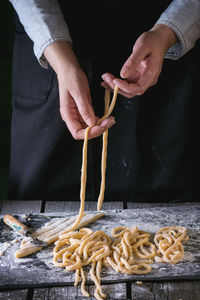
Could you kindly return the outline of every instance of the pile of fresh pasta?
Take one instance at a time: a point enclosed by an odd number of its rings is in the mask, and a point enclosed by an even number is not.
[[[152,269],[150,265],[154,260],[157,262],[166,262],[171,264],[175,264],[181,260],[184,255],[184,251],[182,243],[188,239],[185,228],[178,226],[170,226],[162,228],[155,234],[154,243],[150,241],[150,234],[135,227],[130,228],[120,226],[113,229],[110,237],[103,231],[100,230],[95,232],[88,228],[82,228],[78,231],[71,231],[60,235],[60,238],[55,242],[55,246],[53,250],[53,262],[54,266],[63,268],[67,271],[75,271],[75,285],[76,287],[81,279],[81,290],[83,295],[88,297],[90,296],[85,287],[86,275],[85,277],[84,267],[91,265],[90,276],[96,287],[94,295],[96,299],[101,300],[107,296],[102,292],[101,281],[101,271],[102,267],[111,267],[117,272],[128,274],[148,274]]]

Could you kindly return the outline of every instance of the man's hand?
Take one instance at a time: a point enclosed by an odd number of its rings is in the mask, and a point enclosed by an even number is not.
[[[91,102],[91,99],[88,81],[86,76],[80,67],[74,54],[70,43],[66,42],[56,42],[53,43],[45,49],[44,54],[50,64],[54,70],[57,74],[59,87],[60,107],[60,111],[62,119],[66,124],[73,137],[76,139],[84,139],[84,135],[85,129],[89,126],[94,126],[89,133],[89,137],[90,139],[98,136],[102,134],[105,130],[110,128],[115,122],[114,118],[110,117],[102,122],[98,125],[95,125],[98,119],[95,115]]]
[[[173,45],[177,42],[177,37],[170,27],[161,24],[157,24],[148,32],[143,33],[137,40],[133,47],[132,53],[127,60],[123,66],[121,70],[120,74],[123,79],[115,78],[113,74],[107,73],[103,74],[102,77],[104,81],[102,82],[102,86],[113,90],[116,84],[119,88],[119,93],[124,96],[128,98],[132,98],[136,95],[141,95],[150,87],[156,84],[162,69],[163,62],[166,51]]]

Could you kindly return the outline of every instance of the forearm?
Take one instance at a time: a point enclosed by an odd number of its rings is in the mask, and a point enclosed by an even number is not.
[[[173,45],[167,52],[165,57],[172,59],[178,59],[191,49],[194,46],[197,39],[200,38],[200,0],[174,0],[169,6],[162,14],[158,20],[156,24],[162,24],[167,26],[172,29],[178,38],[178,42]]]
[[[59,77],[64,76],[66,76],[66,72],[69,72],[69,68],[71,70],[75,70],[80,69],[77,59],[73,51],[71,43],[70,43],[66,41],[59,41],[61,42],[57,42],[53,43],[47,47],[44,51],[44,55],[49,63],[52,67]]]
[[[51,44],[58,41],[67,41],[71,42],[71,39],[68,28],[66,24],[58,2],[55,0],[10,0],[14,7],[25,30],[28,35],[32,40],[34,44],[34,52],[38,60],[42,66],[47,67],[48,65],[43,56],[44,50]]]
[[[170,48],[175,44],[178,42],[178,38],[174,31],[168,26],[161,24],[155,24],[150,31],[156,32],[159,37],[160,43],[161,46],[162,44],[163,50],[166,53],[168,50]]]

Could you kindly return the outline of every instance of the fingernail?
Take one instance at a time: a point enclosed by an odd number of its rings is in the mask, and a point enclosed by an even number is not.
[[[116,123],[115,118],[113,116],[109,116],[108,120],[110,120],[112,122],[114,123],[112,124]]]
[[[103,81],[108,81],[108,77],[107,74],[105,74],[101,77],[105,80]]]
[[[101,127],[109,129],[111,127],[116,123],[115,119],[113,117],[109,117],[108,119],[102,121],[100,125]]]
[[[112,127],[116,122],[117,121],[113,120],[108,124],[108,128],[107,126],[108,129]]]
[[[128,71],[125,69],[121,71],[120,76],[123,78],[127,78],[128,76]]]

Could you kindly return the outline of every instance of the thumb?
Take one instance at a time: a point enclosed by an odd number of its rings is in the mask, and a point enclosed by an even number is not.
[[[148,54],[149,53],[148,50],[143,44],[140,39],[139,37],[138,39],[135,44],[134,44],[132,53],[126,61],[123,66],[120,73],[120,76],[125,79],[130,77],[131,73],[135,70],[138,65]]]
[[[94,126],[96,122],[96,118],[95,115],[94,110],[90,102],[86,96],[85,98],[81,99],[79,100],[81,101],[77,101],[77,106],[80,114],[82,118],[87,125],[88,126]]]

